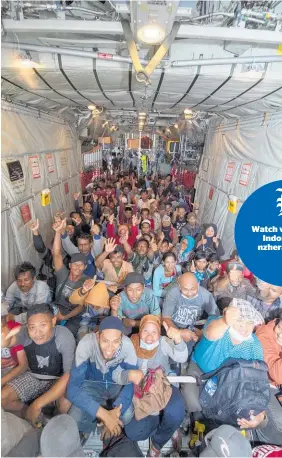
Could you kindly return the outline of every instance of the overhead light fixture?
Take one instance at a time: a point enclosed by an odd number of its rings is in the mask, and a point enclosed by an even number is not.
[[[185,108],[184,110],[184,114],[192,114],[192,110],[188,108]]]
[[[90,104],[92,105],[88,105],[88,109],[91,110],[91,111],[96,109],[96,105]]]
[[[140,28],[137,32],[137,37],[140,41],[144,43],[153,45],[161,43],[164,39],[165,37],[165,31],[160,25],[156,24],[147,24]]]
[[[174,126],[177,130],[179,126],[177,123],[176,124],[175,122]]]

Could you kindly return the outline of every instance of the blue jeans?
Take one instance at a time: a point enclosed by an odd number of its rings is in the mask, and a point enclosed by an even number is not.
[[[179,391],[176,387],[172,386],[172,394],[167,406],[159,413],[161,414],[155,416],[151,415],[143,419],[138,421],[134,417],[130,423],[125,426],[125,433],[130,440],[139,441],[145,440],[151,437],[153,443],[156,448],[160,450],[171,437],[181,424],[184,418],[185,414],[184,401]]]
[[[100,404],[100,406],[109,410],[114,409],[113,403],[118,397],[120,392],[123,388],[123,386],[115,384],[114,383],[106,385],[103,383],[99,383],[91,381],[85,381],[82,386],[82,390],[86,391],[90,394],[92,398]],[[79,431],[85,433],[90,433],[96,429],[97,420],[90,416],[88,413],[73,405],[68,413],[68,414],[74,418],[77,422]],[[134,415],[133,404],[132,404],[120,418],[124,425],[130,422]]]

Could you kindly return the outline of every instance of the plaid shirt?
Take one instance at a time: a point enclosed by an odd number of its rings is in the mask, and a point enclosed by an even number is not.
[[[282,319],[282,302],[281,298],[277,298],[271,305],[267,305],[260,299],[248,295],[247,297],[247,301],[249,301],[254,307],[258,312],[260,312],[264,319],[266,323],[276,318],[278,318]]]

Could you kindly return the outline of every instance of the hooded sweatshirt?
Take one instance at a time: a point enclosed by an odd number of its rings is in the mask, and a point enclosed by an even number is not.
[[[268,367],[268,371],[270,382],[273,383],[277,386],[282,384],[282,346],[277,343],[274,330],[275,326],[275,320],[268,322],[268,324],[259,326],[256,332],[257,337],[260,341],[263,348],[264,360]]]
[[[97,412],[100,406],[98,402],[94,400],[83,386],[83,382],[87,381],[100,382],[104,384],[106,389],[113,384],[125,385],[118,397],[113,404],[116,407],[122,404],[121,415],[125,413],[131,404],[133,393],[133,384],[128,382],[128,371],[137,369],[137,357],[133,345],[128,337],[123,336],[121,345],[115,357],[109,361],[105,361],[102,354],[97,340],[96,333],[92,333],[83,337],[79,343],[76,351],[75,362],[71,371],[70,378],[67,388],[67,398],[73,404],[84,412],[88,413],[94,420]]]

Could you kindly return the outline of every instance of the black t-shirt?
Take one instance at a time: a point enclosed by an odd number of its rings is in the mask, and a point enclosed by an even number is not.
[[[57,279],[57,283],[55,299],[56,304],[59,306],[60,310],[64,313],[64,310],[67,314],[74,309],[76,305],[70,303],[69,298],[76,288],[81,288],[83,284],[90,277],[83,275],[78,281],[74,282],[69,279],[69,270],[64,266],[55,273]]]

